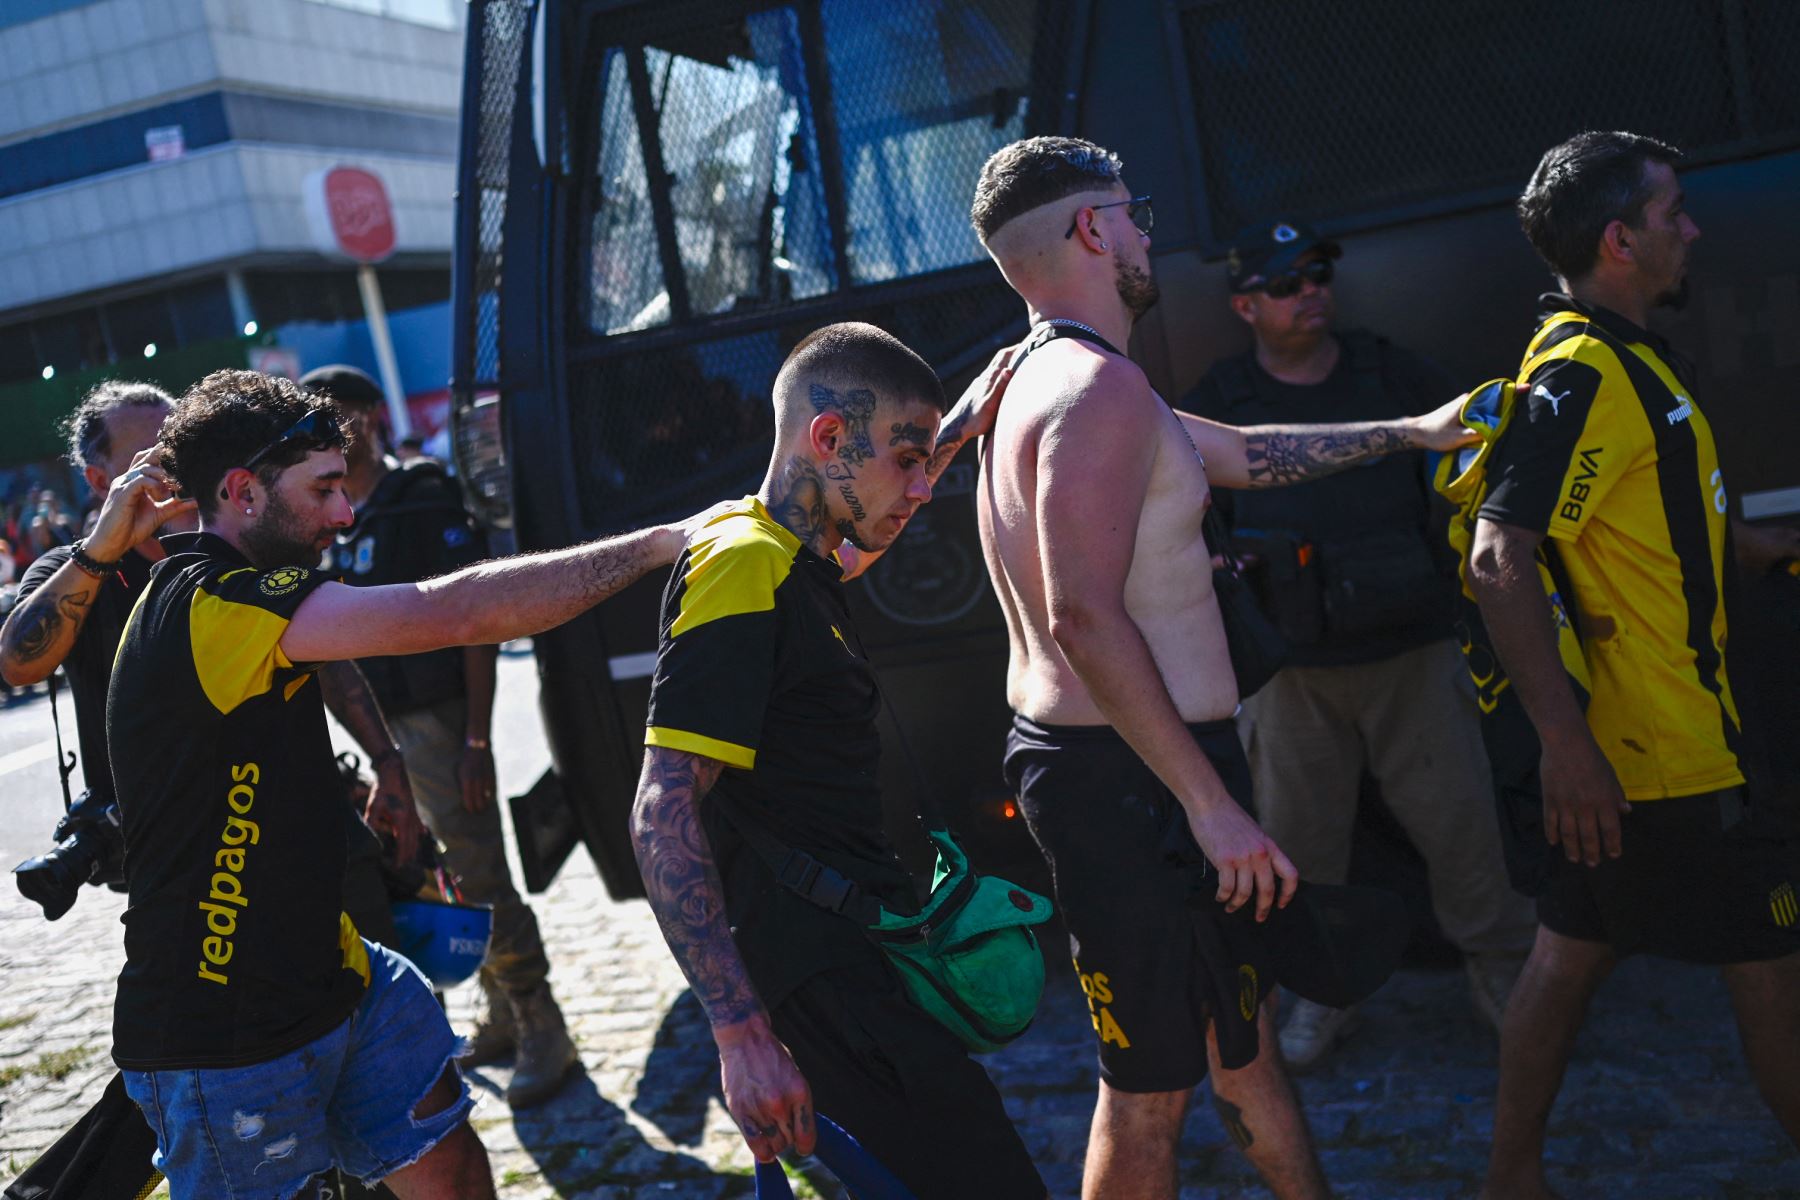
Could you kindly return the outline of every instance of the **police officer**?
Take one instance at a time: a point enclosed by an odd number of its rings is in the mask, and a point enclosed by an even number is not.
[[[1262,824],[1309,880],[1341,884],[1347,875],[1360,780],[1366,771],[1426,859],[1436,915],[1447,936],[1465,952],[1475,1008],[1495,1028],[1533,935],[1529,910],[1507,884],[1472,690],[1450,630],[1456,583],[1446,555],[1434,553],[1429,498],[1419,453],[1412,451],[1292,487],[1221,494],[1221,507],[1239,531],[1238,548],[1258,551],[1269,581],[1264,600],[1291,644],[1289,663],[1262,691],[1244,701],[1243,724]],[[1216,364],[1182,408],[1231,425],[1294,425],[1380,420],[1423,413],[1458,389],[1423,360],[1368,333],[1334,330],[1333,278],[1342,249],[1294,220],[1270,220],[1240,233],[1229,259],[1230,306],[1254,334],[1252,350]],[[1301,1070],[1318,1062],[1353,1025],[1354,1013],[1298,1000],[1279,1040],[1290,1064]]]
[[[479,977],[485,1002],[464,1063],[479,1066],[517,1052],[507,1100],[517,1110],[549,1099],[579,1059],[547,980],[548,963],[535,917],[514,886],[504,852],[490,726],[495,687],[497,648],[473,645],[413,655],[359,660],[405,759],[421,815],[441,847],[442,859],[469,902],[494,905],[493,937]],[[382,391],[367,374],[351,366],[321,366],[302,378],[304,387],[335,399],[347,417],[346,492],[355,509],[355,523],[337,535],[332,566],[348,584],[373,585],[415,582],[444,574],[488,556],[484,539],[462,506],[460,488],[437,460],[423,456],[402,462],[384,454],[381,439]]]

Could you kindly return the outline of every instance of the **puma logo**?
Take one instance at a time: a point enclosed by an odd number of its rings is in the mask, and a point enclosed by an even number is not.
[[[1540,383],[1533,389],[1533,395],[1541,396],[1550,404],[1554,416],[1560,416],[1559,404],[1571,394],[1572,389],[1566,390],[1559,395],[1550,392],[1547,386]]]

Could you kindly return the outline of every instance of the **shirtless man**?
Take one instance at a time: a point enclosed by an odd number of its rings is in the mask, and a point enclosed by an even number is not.
[[[1201,529],[1211,481],[1239,489],[1290,484],[1411,447],[1446,449],[1467,441],[1454,401],[1426,417],[1355,425],[1231,428],[1172,411],[1119,349],[1158,295],[1149,260],[1150,198],[1132,196],[1120,179],[1120,160],[1098,145],[1045,136],[1000,149],[984,167],[971,210],[975,230],[1009,282],[1027,303],[1034,326],[1054,325],[1057,336],[1017,365],[982,464],[979,507],[984,553],[1009,626],[1008,700],[1016,714],[1005,765],[1033,834],[1049,862],[1099,1041],[1101,1085],[1087,1153],[1084,1198],[1174,1197],[1176,1144],[1192,1088],[1212,1069],[1214,1102],[1227,1128],[1278,1197],[1328,1194],[1308,1130],[1277,1055],[1257,1055],[1196,997],[1221,994],[1236,999],[1264,1045],[1274,1044],[1269,1005],[1257,1016],[1259,981],[1204,950],[1207,925],[1253,901],[1257,921],[1293,896],[1295,868],[1248,814],[1250,775],[1231,720],[1238,698]],[[1219,876],[1194,903],[1194,885],[1208,870],[1195,845]]]

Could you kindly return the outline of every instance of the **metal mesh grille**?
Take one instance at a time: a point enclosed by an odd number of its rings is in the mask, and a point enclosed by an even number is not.
[[[1244,225],[1282,215],[1329,219],[1384,212],[1523,183],[1544,149],[1584,129],[1628,129],[1662,138],[1699,157],[1795,127],[1795,70],[1800,67],[1800,7],[1783,0],[1643,0],[1622,21],[1614,6],[1531,0],[1446,5],[1434,0],[1388,0],[1376,18],[1365,8],[1319,0],[1221,0],[1187,7],[1180,20],[1214,237],[1225,241]]]
[[[530,17],[531,0],[491,0],[482,8],[479,27],[481,60],[474,166],[477,211],[476,248],[472,299],[476,303],[473,378],[475,385],[499,383],[499,291],[503,252],[503,232],[517,84]]]
[[[863,0],[827,0],[822,11],[833,103],[845,181],[850,274],[856,284],[883,281],[976,262],[984,255],[967,219],[973,183],[988,155],[1025,134],[1038,6],[1013,0],[915,0],[909,3],[870,4]]]
[[[468,69],[479,71],[476,94],[468,99],[474,110],[466,114],[459,177],[457,270],[454,275],[453,313],[456,322],[451,405],[452,451],[469,504],[492,531],[512,528],[512,507],[498,393],[500,382],[500,297],[504,226],[517,83],[530,22],[531,0],[487,0],[470,8]]]
[[[754,332],[697,340],[676,346],[626,351],[572,368],[570,372],[572,459],[583,466],[578,474],[584,521],[591,534],[612,532],[755,488],[766,466],[772,445],[771,385],[790,348],[824,320],[798,317]],[[1023,325],[1018,300],[1002,281],[995,280],[923,299],[833,312],[829,320],[867,320],[888,329],[940,369],[956,369],[970,352],[981,352],[1012,324]]]

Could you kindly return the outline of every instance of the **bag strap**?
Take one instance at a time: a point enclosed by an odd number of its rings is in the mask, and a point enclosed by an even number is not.
[[[73,804],[69,780],[77,761],[75,754],[65,751],[60,729],[60,722],[57,703],[58,671],[53,669],[47,680],[56,745],[59,776],[66,812],[72,810]]]
[[[724,818],[771,870],[780,885],[816,906],[850,918],[865,926],[877,924],[881,917],[881,905],[863,892],[859,884],[805,851],[790,846],[735,810],[737,806],[715,790],[706,796]]]

